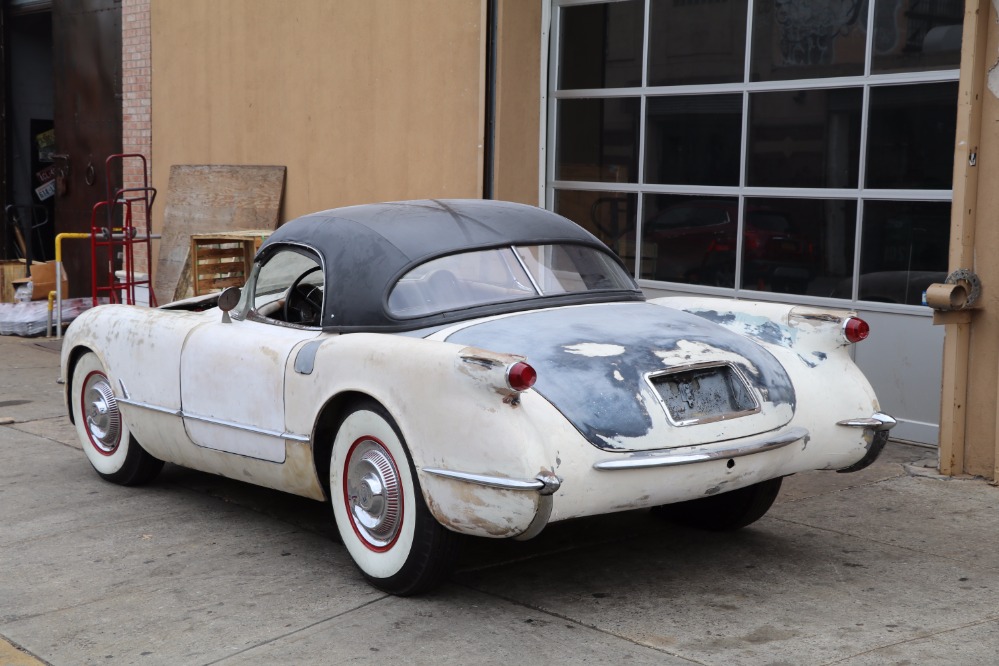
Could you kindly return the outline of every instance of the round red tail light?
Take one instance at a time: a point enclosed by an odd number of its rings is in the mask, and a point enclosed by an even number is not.
[[[507,371],[507,382],[510,388],[515,391],[523,391],[532,387],[536,381],[537,377],[537,372],[533,367],[525,362],[517,362],[509,367]]]
[[[845,338],[851,343],[856,343],[866,339],[870,333],[870,327],[867,322],[857,317],[851,317],[844,322],[843,329]]]

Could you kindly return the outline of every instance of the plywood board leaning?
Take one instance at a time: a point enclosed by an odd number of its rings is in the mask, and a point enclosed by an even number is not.
[[[274,229],[278,223],[286,170],[283,166],[233,165],[175,165],[171,167],[164,213],[158,267],[154,284],[155,293],[161,303],[191,296],[189,256],[191,236],[196,234],[243,230]]]

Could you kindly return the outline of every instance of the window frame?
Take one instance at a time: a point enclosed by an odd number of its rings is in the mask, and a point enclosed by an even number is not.
[[[323,321],[327,318],[329,285],[329,275],[322,255],[311,247],[297,243],[281,243],[270,247],[264,256],[258,256],[254,263],[249,276],[242,289],[240,301],[232,314],[235,319],[252,321],[304,330],[321,330]],[[318,265],[323,278],[323,301],[319,316],[319,323],[311,325],[277,319],[260,312],[256,304],[258,278],[262,269],[273,260],[289,251],[312,260]],[[291,287],[290,282],[284,291]]]

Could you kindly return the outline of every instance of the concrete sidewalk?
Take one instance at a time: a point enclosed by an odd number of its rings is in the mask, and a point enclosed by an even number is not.
[[[736,534],[707,534],[666,525],[642,511],[555,524],[530,543],[470,540],[455,575],[437,594],[405,600],[381,594],[365,583],[338,542],[326,505],[170,466],[152,485],[134,490],[102,482],[85,460],[63,407],[55,346],[45,340],[2,337],[0,345],[0,439],[0,664],[215,664],[440,663],[831,664],[999,664],[999,490],[980,480],[941,480],[920,463],[934,451],[893,443],[875,466],[856,474],[808,473],[787,479],[777,506],[758,523]]]

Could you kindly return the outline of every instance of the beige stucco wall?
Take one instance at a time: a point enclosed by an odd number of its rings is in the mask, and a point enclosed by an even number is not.
[[[172,164],[274,164],[288,166],[282,218],[288,219],[311,211],[355,203],[425,197],[472,197],[481,196],[485,69],[485,0],[336,0],[153,0],[151,8],[153,165],[154,185],[164,194]],[[536,131],[524,140],[537,151]]]
[[[539,148],[541,115],[542,61],[542,0],[501,0],[497,4],[496,113],[494,198],[540,205],[540,173]]]

